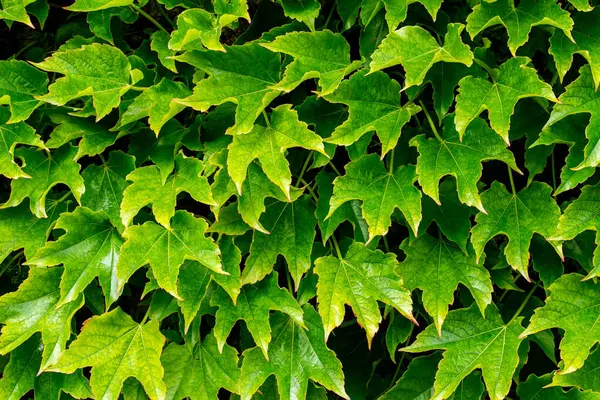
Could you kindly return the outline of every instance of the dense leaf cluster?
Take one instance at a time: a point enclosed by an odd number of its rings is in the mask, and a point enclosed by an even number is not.
[[[0,0],[0,277],[0,399],[217,399],[504,399],[600,399],[600,283],[600,183],[600,10],[587,0],[320,0],[80,0],[64,5],[51,0]]]

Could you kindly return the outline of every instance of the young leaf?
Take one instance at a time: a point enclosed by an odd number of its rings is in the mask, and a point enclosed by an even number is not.
[[[432,316],[439,335],[441,336],[443,323],[448,313],[448,306],[454,302],[454,293],[457,289],[459,283],[467,287],[473,296],[482,316],[485,316],[486,307],[493,302],[491,296],[493,289],[489,273],[483,266],[477,264],[474,252],[471,250],[466,254],[456,246],[440,238],[439,240],[427,234],[422,234],[413,242],[409,244],[407,239],[400,246],[407,256],[404,262],[400,263],[396,270],[398,274],[403,280],[406,287],[411,291],[419,287],[423,292],[423,305],[428,314]]]
[[[325,142],[346,146],[350,145],[369,132],[376,131],[382,145],[381,158],[395,147],[401,134],[402,127],[410,120],[413,115],[420,111],[420,107],[412,104],[400,106],[400,85],[382,72],[375,72],[368,75],[366,70],[361,70],[342,83],[336,92],[324,97],[327,101],[349,105],[349,118],[341,125],[336,128],[331,137],[327,138]]]
[[[96,11],[106,9],[112,7],[116,7],[127,6],[133,4],[133,0],[76,0],[75,3],[65,8],[70,11],[81,12],[85,12]]]
[[[288,104],[277,107],[271,113],[270,121],[266,121],[266,127],[257,123],[249,134],[234,136],[233,143],[228,146],[229,153],[227,161],[228,171],[236,185],[239,193],[243,196],[242,185],[246,177],[248,167],[255,158],[261,162],[262,169],[272,182],[279,186],[290,201],[291,173],[284,153],[288,148],[300,147],[319,152],[325,154],[321,138],[309,129],[305,123],[298,120],[297,112]]]
[[[150,265],[159,285],[177,299],[181,299],[177,289],[177,281],[179,270],[185,259],[196,260],[217,273],[224,273],[220,259],[220,250],[210,238],[204,237],[208,225],[204,220],[194,218],[191,214],[179,209],[173,216],[169,229],[151,222],[128,227],[122,236],[127,240],[122,248],[117,266],[117,277],[120,290],[135,271],[146,264]]]
[[[505,143],[488,126],[486,122],[481,119],[477,118],[468,126],[465,139],[461,141],[454,125],[452,114],[443,120],[443,129],[439,138],[427,138],[424,134],[411,138],[410,145],[417,147],[420,155],[417,161],[417,173],[420,184],[424,193],[440,204],[439,193],[439,180],[446,175],[453,175],[456,181],[458,196],[461,202],[485,212],[482,204],[477,185],[482,175],[482,161],[497,160],[502,161],[515,171],[521,173],[515,162],[514,155],[506,147]]]
[[[346,165],[346,175],[336,178],[334,182],[334,192],[330,202],[330,209],[327,218],[331,217],[340,206],[348,201],[355,200],[363,200],[363,215],[368,224],[369,242],[376,236],[386,234],[391,224],[390,215],[398,207],[416,236],[421,218],[421,192],[413,185],[416,180],[416,168],[412,165],[401,166],[395,169],[386,170],[383,164],[375,154],[370,154]]]
[[[468,125],[485,110],[488,110],[491,127],[509,144],[508,136],[510,125],[510,118],[515,106],[520,99],[531,97],[542,97],[552,101],[557,101],[550,86],[539,78],[535,69],[528,66],[530,60],[525,57],[514,57],[505,62],[497,69],[491,70],[493,83],[481,78],[467,76],[459,81],[459,93],[456,99],[456,107],[455,124],[461,140]]]
[[[225,291],[220,289],[213,293],[210,304],[219,308],[215,316],[216,322],[213,332],[217,340],[219,351],[222,351],[233,327],[238,320],[244,320],[257,346],[263,351],[264,355],[268,358],[268,350],[271,339],[271,328],[269,324],[269,311],[276,310],[287,314],[294,323],[305,329],[303,318],[303,311],[296,301],[287,290],[279,288],[277,282],[278,274],[274,272],[258,283],[242,286],[238,300],[235,304]]]
[[[509,391],[514,373],[519,362],[518,349],[523,339],[518,336],[524,331],[521,326],[522,318],[517,318],[507,324],[504,323],[496,307],[491,305],[486,308],[485,318],[481,316],[480,312],[475,306],[449,312],[440,335],[431,324],[419,335],[413,344],[400,350],[412,353],[418,353],[438,349],[445,349],[443,359],[439,364],[435,380],[433,398],[438,399],[447,399],[457,388],[461,381],[476,369],[481,369],[486,388],[491,399],[504,399]]]
[[[31,268],[27,279],[21,284],[16,292],[7,293],[0,298],[0,321],[3,325],[0,338],[0,354],[6,354],[21,345],[36,332],[41,333],[43,343],[42,362],[39,371],[43,371],[47,366],[56,362],[63,351],[71,334],[71,320],[76,311],[84,305],[83,295],[73,302],[61,306],[59,303],[60,295],[58,290],[63,268]]]
[[[358,322],[366,331],[369,346],[380,325],[382,319],[377,300],[393,307],[403,315],[416,323],[412,313],[412,302],[409,291],[402,286],[402,281],[393,270],[397,266],[396,256],[392,253],[385,253],[369,250],[363,243],[353,243],[344,258],[337,258],[333,256],[321,257],[315,261],[315,272],[319,277],[319,282],[317,287],[318,309],[323,321],[326,341],[332,331],[343,322],[345,311],[345,304],[349,305],[353,310]]]
[[[46,198],[51,189],[60,183],[68,186],[76,200],[80,202],[81,197],[85,190],[85,186],[83,180],[79,174],[80,166],[74,159],[77,149],[69,145],[66,145],[45,156],[41,151],[25,148],[21,148],[16,151],[16,155],[24,160],[23,172],[32,177],[28,179],[16,179],[11,182],[11,193],[9,199],[0,208],[4,209],[17,206],[29,197],[31,212],[39,218],[47,218],[46,203]]]
[[[270,88],[279,82],[281,59],[279,55],[272,52],[256,43],[251,43],[241,46],[233,46],[227,47],[225,52],[211,51],[202,52],[194,51],[187,52],[178,59],[206,72],[210,77],[199,82],[194,89],[193,96],[175,102],[194,108],[200,111],[206,111],[212,106],[230,102],[237,104],[235,121],[235,125],[227,129],[227,133],[235,135],[247,133],[252,130],[256,119],[272,100],[279,96],[279,91]]]
[[[272,51],[291,55],[295,59],[286,68],[283,80],[271,88],[288,92],[294,89],[304,81],[313,78],[318,78],[319,88],[318,95],[323,96],[330,94],[336,90],[344,77],[360,67],[361,61],[350,61],[350,47],[342,35],[327,30],[315,32],[293,32],[286,35],[277,37],[274,41],[260,44]],[[295,0],[282,0],[290,2]]]
[[[461,63],[467,66],[471,66],[473,61],[473,55],[468,45],[462,42],[460,35],[464,28],[462,24],[455,23],[448,25],[443,46],[440,46],[427,30],[417,26],[405,26],[396,31],[390,33],[381,43],[372,56],[370,67],[371,72],[401,64],[406,72],[404,89],[421,84],[430,68],[437,62]]]
[[[575,273],[570,273],[562,276],[549,287],[550,295],[543,307],[536,309],[528,327],[521,336],[527,336],[551,328],[562,328],[565,333],[560,345],[561,362],[559,374],[569,374],[581,368],[588,357],[592,346],[600,340],[600,328],[598,324],[598,314],[595,310],[600,306],[600,290],[594,281],[582,281],[583,276]],[[576,295],[576,301],[574,301],[574,295]]]
[[[211,205],[215,204],[212,198],[210,187],[206,177],[201,176],[205,165],[199,160],[192,157],[185,157],[181,151],[176,158],[177,171],[164,182],[162,181],[159,169],[155,166],[148,166],[135,169],[126,179],[133,183],[125,188],[120,210],[122,224],[127,227],[142,208],[151,203],[153,207],[153,211],[157,221],[166,228],[170,228],[170,221],[175,213],[175,207],[178,194],[185,191],[191,195],[196,201]]]
[[[54,105],[61,106],[71,100],[84,96],[92,96],[94,109],[96,113],[96,121],[102,119],[114,108],[120,104],[121,96],[128,92],[136,80],[137,72],[133,70],[127,57],[116,47],[94,43],[80,48],[54,52],[52,56],[42,62],[33,64],[44,71],[59,73],[64,75],[49,86],[49,93],[41,96],[36,96],[37,99]]]
[[[221,28],[216,18],[205,10],[197,8],[183,11],[177,18],[177,29],[173,31],[168,45],[170,49],[177,51],[188,50],[202,50],[202,45],[210,50],[221,51],[225,51],[225,49],[219,41],[221,33]],[[198,41],[202,42],[200,46],[195,43]]]
[[[128,377],[133,377],[141,383],[151,400],[165,399],[166,388],[162,378],[164,373],[163,367],[160,362],[160,358],[165,339],[159,330],[159,324],[154,320],[144,324],[138,324],[119,308],[115,309],[102,315],[93,317],[87,321],[78,337],[62,355],[56,364],[47,370],[67,373],[71,373],[80,368],[91,367],[91,385],[95,398],[117,398],[124,382]]]
[[[508,35],[508,46],[512,54],[516,55],[517,49],[526,43],[533,26],[542,25],[550,25],[562,30],[567,37],[572,41],[571,30],[573,26],[573,22],[568,11],[564,10],[553,0],[523,0],[515,7],[515,0],[500,0],[492,3],[482,2],[475,6],[467,18],[467,30],[472,39],[487,28],[499,24],[505,25]]]
[[[530,242],[535,232],[549,240],[556,231],[560,215],[560,209],[551,195],[551,188],[546,184],[539,182],[534,182],[528,187],[518,192],[509,193],[501,183],[495,181],[487,191],[482,194],[483,204],[488,214],[480,213],[475,217],[476,224],[472,230],[471,240],[479,263],[487,242],[497,235],[502,234],[508,236],[508,243],[504,250],[508,264],[529,280],[528,268],[530,255],[529,250]]]
[[[10,179],[31,178],[28,174],[26,174],[15,160],[15,149],[18,144],[25,145],[35,146],[39,148],[46,148],[40,137],[32,127],[25,123],[21,122],[10,124],[5,123],[7,115],[1,107],[0,109],[0,138],[3,140],[0,143],[0,174]]]
[[[247,350],[244,354],[240,382],[240,389],[243,399],[250,399],[264,381],[271,375],[276,375],[279,395],[281,400],[304,399],[308,390],[309,379],[319,383],[345,399],[349,399],[344,388],[344,377],[341,364],[334,354],[326,345],[324,341],[324,334],[321,319],[312,306],[307,304],[303,307],[304,313],[304,321],[308,329],[305,329],[296,322],[279,313],[273,315],[271,325],[273,326],[275,341],[269,346],[268,361],[258,347]]]
[[[116,276],[116,267],[119,257],[120,249],[123,242],[117,230],[103,212],[95,212],[83,207],[78,207],[71,213],[62,214],[53,229],[62,229],[67,232],[56,241],[49,242],[27,261],[29,265],[40,266],[51,266],[63,264],[64,270],[60,285],[60,299],[58,306],[77,300],[80,294],[97,276],[103,291],[107,310],[112,303],[118,299]]]
[[[44,95],[47,91],[48,79],[47,74],[38,70],[24,61],[12,60],[2,60],[0,63],[0,104],[8,105],[10,110],[10,117],[7,123],[15,123],[26,120],[32,113],[42,102],[34,97]],[[0,20],[2,15],[2,11],[0,11]]]

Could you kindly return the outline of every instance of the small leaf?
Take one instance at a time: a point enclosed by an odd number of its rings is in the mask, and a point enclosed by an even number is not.
[[[285,15],[289,17],[305,23],[313,32],[315,29],[315,21],[319,14],[321,6],[317,0],[279,0],[283,8]]]
[[[210,50],[221,51],[226,51],[219,41],[221,33],[221,27],[218,23],[216,18],[208,12],[203,9],[196,8],[184,11],[177,17],[177,29],[172,32],[168,47],[172,50],[178,51],[187,50],[201,50],[203,46]]]

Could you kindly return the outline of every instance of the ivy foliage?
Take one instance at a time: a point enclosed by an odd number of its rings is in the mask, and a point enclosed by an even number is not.
[[[600,235],[600,44],[600,8],[597,0],[140,0],[0,0],[0,347],[0,399],[207,400],[216,398],[285,400],[536,399],[600,400]]]

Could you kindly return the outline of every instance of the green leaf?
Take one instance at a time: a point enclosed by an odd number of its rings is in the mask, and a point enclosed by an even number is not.
[[[23,23],[27,25],[31,28],[35,28],[31,21],[27,13],[26,7],[30,5],[36,1],[34,0],[2,0],[2,7],[0,10],[0,20],[4,19],[8,21],[14,21]]]
[[[350,47],[342,35],[327,30],[315,32],[293,32],[277,37],[274,41],[260,45],[274,52],[279,52],[293,57],[294,61],[287,65],[283,79],[271,88],[287,92],[294,89],[307,79],[318,78],[319,89],[316,93],[320,96],[325,96],[335,91],[344,77],[360,67],[362,61],[351,61],[350,54]],[[281,0],[285,2],[302,1],[309,0]]]
[[[311,252],[316,232],[315,203],[307,196],[302,196],[292,203],[276,202],[271,204],[261,220],[262,225],[267,229],[268,234],[258,231],[254,231],[250,253],[241,276],[242,284],[251,284],[259,281],[271,272],[276,262],[278,255],[282,255],[287,263],[287,268],[295,284],[296,291],[302,276],[311,266]]]
[[[279,91],[270,88],[279,82],[281,63],[280,56],[263,47],[256,43],[251,43],[241,46],[233,46],[227,47],[225,52],[211,51],[202,52],[194,51],[187,52],[176,59],[192,65],[207,73],[210,77],[199,82],[194,89],[194,94],[186,99],[175,101],[203,112],[208,110],[212,106],[230,102],[237,104],[235,125],[228,129],[227,133],[235,135],[247,133],[252,130],[256,119],[272,100],[279,96]]]
[[[349,399],[344,389],[344,377],[341,364],[334,354],[326,345],[324,341],[324,334],[321,319],[315,310],[308,304],[303,307],[304,313],[304,321],[308,329],[305,329],[295,321],[279,313],[274,314],[271,320],[275,339],[270,345],[267,360],[261,350],[257,347],[245,351],[240,380],[240,388],[243,399],[250,399],[264,381],[271,375],[276,375],[279,395],[281,400],[305,399],[308,388],[309,379],[322,385],[345,399]]]
[[[180,152],[176,158],[176,172],[163,182],[158,166],[150,166],[138,168],[127,176],[127,180],[133,182],[124,190],[120,213],[123,225],[127,227],[142,208],[147,205],[152,204],[155,217],[158,223],[169,229],[170,220],[175,213],[175,207],[178,194],[185,191],[191,195],[194,200],[209,205],[214,205],[208,180],[202,176],[204,165],[200,160],[192,157],[186,157]]]
[[[242,286],[238,301],[234,303],[228,294],[222,288],[215,291],[211,299],[211,305],[219,308],[215,316],[216,322],[213,332],[217,340],[219,351],[222,351],[235,323],[240,320],[244,320],[257,346],[263,351],[264,355],[268,358],[268,350],[271,339],[271,328],[269,324],[269,311],[276,310],[287,314],[296,324],[305,329],[303,318],[303,312],[300,306],[287,290],[279,288],[277,283],[278,275],[276,271],[257,283]]]
[[[97,11],[92,11],[87,14],[87,21],[91,31],[98,37],[109,42],[109,43],[114,44],[114,38],[111,30],[112,20],[116,17],[125,23],[130,24],[135,23],[139,15],[127,7],[113,7],[104,9]]]
[[[562,244],[564,241],[571,240],[581,233],[588,230],[596,231],[596,242],[598,243],[598,232],[600,229],[600,218],[598,214],[598,204],[600,201],[600,185],[593,186],[584,186],[579,197],[565,209],[564,213],[560,216],[560,220],[556,231],[550,240],[554,241],[558,241],[557,245],[560,252],[562,253]],[[594,252],[594,269],[587,275],[585,279],[590,279],[600,275],[600,250],[597,248]]]
[[[75,301],[87,286],[97,277],[103,290],[107,310],[118,298],[116,275],[116,267],[119,257],[120,249],[123,242],[117,230],[103,212],[95,212],[83,207],[78,207],[71,213],[65,213],[60,216],[54,228],[66,231],[64,235],[54,242],[49,242],[27,261],[29,265],[49,267],[62,264],[65,268],[60,285],[60,299],[58,306]]]
[[[443,176],[452,175],[456,180],[457,190],[460,201],[466,205],[475,207],[485,213],[477,185],[482,175],[482,161],[497,160],[505,163],[514,170],[521,173],[515,162],[514,156],[511,151],[506,148],[506,144],[489,128],[486,122],[481,119],[477,118],[468,126],[464,140],[460,140],[451,115],[443,121],[443,129],[440,138],[426,138],[425,134],[411,138],[410,145],[417,147],[420,155],[417,161],[417,171],[418,179],[424,193],[440,204],[439,193],[439,181]]]
[[[113,7],[121,7],[128,6],[133,3],[133,0],[76,0],[75,3],[65,8],[68,10],[76,12],[88,12],[101,10],[106,9]]]
[[[305,23],[313,32],[315,29],[315,21],[319,14],[321,6],[317,0],[279,0],[283,8],[285,15],[289,17]]]
[[[346,175],[337,178],[334,182],[334,192],[331,198],[328,219],[342,204],[352,200],[361,200],[363,204],[362,209],[364,217],[368,225],[369,242],[376,236],[386,234],[391,224],[390,216],[395,209],[399,208],[413,232],[416,236],[421,218],[421,193],[414,185],[416,179],[416,168],[412,165],[405,165],[389,171],[385,167],[375,154],[370,154],[346,165]]]
[[[326,341],[331,332],[343,322],[345,311],[345,303],[350,306],[357,318],[358,322],[366,331],[369,348],[373,338],[377,332],[382,319],[377,300],[393,307],[403,315],[416,323],[412,313],[412,302],[409,291],[402,286],[402,281],[393,270],[397,266],[396,256],[392,253],[385,253],[369,250],[363,243],[353,243],[344,258],[337,258],[333,256],[321,257],[315,261],[315,272],[319,277],[317,292],[319,314],[323,319]]]
[[[462,42],[460,35],[464,28],[462,24],[455,23],[448,25],[443,45],[441,47],[428,31],[418,26],[405,26],[396,31],[390,33],[381,43],[372,56],[370,67],[371,72],[401,64],[406,72],[405,81],[405,89],[412,86],[421,84],[430,68],[437,62],[460,63],[470,67],[473,62],[473,55],[468,45]]]
[[[23,172],[32,178],[26,179],[16,179],[11,182],[11,193],[9,199],[0,208],[4,209],[17,206],[23,202],[26,198],[30,199],[30,211],[39,218],[47,218],[46,203],[46,198],[51,189],[58,184],[63,184],[69,187],[75,199],[79,202],[85,190],[85,186],[83,180],[79,174],[80,166],[74,159],[77,149],[69,145],[65,145],[46,156],[41,151],[25,148],[17,149],[15,154],[24,160]]]
[[[243,195],[243,184],[246,178],[248,167],[255,158],[261,162],[262,169],[272,182],[279,186],[290,201],[291,174],[285,155],[286,149],[300,147],[325,154],[322,139],[308,128],[306,123],[299,121],[297,112],[291,109],[291,105],[286,104],[273,109],[269,121],[265,121],[267,126],[256,124],[249,134],[234,136],[233,141],[228,147],[229,153],[227,160],[228,172],[235,183],[239,193]]]
[[[551,383],[546,383],[547,386],[576,387],[585,390],[590,390],[598,392],[600,391],[600,382],[598,382],[596,372],[600,366],[600,352],[596,350],[587,358],[583,367],[573,372],[566,374],[553,374]]]
[[[367,0],[363,2],[363,11],[370,3],[374,5],[373,11],[378,10],[378,6],[382,1],[385,6],[386,12],[385,18],[389,27],[390,31],[396,29],[399,24],[405,20],[407,16],[408,6],[414,3],[420,3],[428,12],[433,20],[436,21],[436,17],[442,4],[442,0]],[[367,9],[371,10],[372,6]]]
[[[382,157],[395,147],[401,134],[402,127],[410,120],[413,115],[420,111],[420,107],[412,104],[400,105],[400,85],[382,72],[377,72],[367,75],[367,70],[361,70],[342,83],[336,92],[325,97],[327,101],[349,105],[349,118],[341,125],[336,128],[331,137],[327,138],[325,142],[346,146],[350,145],[369,132],[376,131],[382,146],[381,153]]]
[[[200,399],[217,399],[217,395],[220,389],[224,388],[233,393],[238,393],[239,370],[237,366],[238,358],[236,349],[227,345],[219,350],[213,335],[209,334],[196,347],[189,344],[180,345],[173,343],[169,344],[160,358],[165,370],[164,379],[167,389],[165,399],[174,400],[180,400],[186,398],[193,400]]]
[[[250,17],[248,11],[248,5],[246,0],[214,0],[213,3],[214,9],[217,15],[219,15],[219,22],[221,26],[226,26],[240,18],[246,19],[250,23]]]
[[[177,52],[169,47],[169,42],[171,37],[166,31],[158,30],[152,34],[151,41],[151,50],[157,53],[159,60],[161,64],[172,72],[177,73],[176,63],[174,58]]]
[[[482,315],[485,316],[486,307],[492,303],[492,295],[493,288],[489,273],[483,266],[477,264],[474,252],[470,248],[467,254],[455,245],[442,239],[438,240],[427,234],[421,234],[412,244],[405,240],[399,247],[407,254],[404,262],[400,263],[396,270],[398,274],[403,280],[406,287],[411,291],[419,287],[423,292],[423,305],[428,314],[432,316],[436,329],[441,337],[442,327],[448,313],[448,308],[454,301],[454,294],[460,283],[469,289]]]
[[[63,351],[71,333],[71,320],[76,311],[84,305],[83,295],[73,302],[60,306],[59,284],[64,268],[31,268],[28,277],[19,287],[17,291],[6,294],[0,297],[0,321],[3,325],[0,338],[0,354],[6,354],[21,345],[36,332],[40,332],[42,336],[43,346],[41,367],[38,366],[40,373],[50,365],[56,362]]]
[[[137,75],[132,68],[126,56],[116,47],[94,43],[80,48],[54,52],[51,56],[42,62],[33,64],[44,71],[59,73],[66,76],[56,79],[49,87],[49,93],[42,96],[36,96],[36,99],[58,106],[62,106],[71,100],[85,96],[91,96],[93,100],[93,105],[96,115],[96,122],[106,116],[111,110],[119,105],[122,95],[128,92],[137,79],[133,77]]]
[[[166,387],[162,379],[164,372],[163,367],[160,362],[160,358],[165,339],[160,332],[158,322],[153,321],[143,324],[138,324],[119,308],[99,316],[95,316],[87,321],[78,337],[62,355],[56,364],[48,370],[53,371],[71,373],[80,368],[91,367],[91,386],[95,397],[103,399],[116,398],[120,392],[124,381],[129,377],[133,377],[140,382],[151,399],[156,400],[165,398]]]
[[[0,104],[9,106],[10,112],[10,118],[7,123],[15,123],[26,120],[32,113],[42,102],[34,97],[44,95],[47,91],[48,79],[47,74],[38,70],[24,61],[13,60],[7,61],[3,59],[0,63]],[[0,11],[0,20],[2,17],[2,11]]]
[[[158,138],[159,133],[166,122],[171,119],[186,107],[173,100],[188,97],[192,92],[182,83],[163,78],[158,84],[149,88],[144,90],[127,108],[121,116],[118,124],[114,129],[120,128],[130,123],[146,117],[148,117],[150,128],[155,132]]]
[[[210,50],[225,51],[225,49],[219,41],[221,33],[221,27],[215,17],[205,10],[196,8],[184,11],[177,17],[177,29],[171,33],[171,38],[168,45],[171,50],[179,51],[186,50],[201,50],[203,46]]]
[[[591,115],[590,122],[585,132],[588,142],[584,150],[584,159],[580,164],[573,168],[575,170],[580,170],[587,167],[596,167],[600,162],[600,152],[598,148],[600,137],[597,133],[600,121],[597,116],[597,108],[600,103],[600,92],[597,91],[593,81],[590,67],[586,65],[579,70],[580,74],[578,78],[565,88],[566,90],[559,98],[560,103],[556,105],[553,109],[549,119],[544,127],[545,130],[565,117],[584,113]]]
[[[531,97],[542,97],[552,101],[557,101],[550,86],[539,78],[535,69],[528,66],[530,60],[525,57],[514,57],[505,62],[497,69],[491,70],[493,82],[480,78],[468,76],[459,81],[459,93],[456,99],[456,107],[455,124],[461,140],[468,125],[486,109],[488,112],[491,127],[509,144],[508,136],[510,125],[510,117],[517,103],[521,99]]]
[[[128,184],[126,178],[135,168],[135,158],[120,151],[112,151],[109,156],[108,161],[101,166],[91,165],[84,170],[82,174],[85,184],[86,190],[81,199],[81,204],[90,209],[96,211],[104,211],[109,218],[111,223],[121,232],[126,228],[121,221],[120,212],[120,208],[123,198],[124,191]]]
[[[10,124],[5,123],[7,115],[4,109],[0,108],[0,137],[2,140],[0,143],[0,174],[10,179],[27,179],[32,177],[24,172],[17,162],[15,162],[15,148],[19,145],[29,145],[44,149],[46,147],[40,137],[32,127],[25,123],[21,122]]]
[[[528,268],[530,255],[529,250],[530,242],[534,233],[540,234],[547,239],[551,238],[555,233],[560,215],[560,209],[551,195],[551,188],[546,184],[539,182],[534,182],[528,187],[517,193],[510,194],[501,183],[495,181],[487,191],[482,194],[483,204],[488,214],[480,213],[475,217],[476,224],[472,230],[471,240],[479,262],[486,244],[497,235],[502,234],[508,236],[508,243],[504,250],[509,265],[519,272],[529,281],[529,275]]]
[[[517,389],[517,393],[520,399],[527,400],[557,399],[574,400],[596,400],[600,399],[600,393],[594,393],[590,391],[584,392],[574,388],[566,392],[562,389],[557,387],[548,387],[552,379],[552,374],[547,374],[540,377],[533,374],[531,374],[526,381],[518,385]],[[553,375],[556,377],[563,375]]]
[[[456,390],[461,381],[476,369],[481,369],[486,388],[491,399],[504,399],[509,391],[514,373],[519,362],[518,349],[522,340],[519,336],[523,330],[521,326],[522,317],[515,319],[508,324],[504,323],[496,307],[492,305],[486,308],[485,318],[481,316],[480,312],[475,306],[450,312],[447,317],[440,336],[434,326],[430,325],[421,333],[417,337],[415,343],[401,350],[412,353],[418,353],[438,349],[444,349],[444,356],[438,367],[434,385],[433,399],[446,399]]]
[[[177,289],[177,280],[180,267],[186,259],[198,261],[217,273],[224,273],[220,259],[220,251],[213,241],[204,235],[208,224],[202,219],[197,219],[187,212],[179,209],[174,215],[168,229],[153,222],[147,222],[142,225],[136,225],[128,227],[122,236],[127,240],[122,248],[117,266],[117,276],[120,290],[135,271],[146,264],[150,265],[159,285],[177,299],[181,299]]]
[[[252,228],[243,220],[238,210],[238,203],[234,202],[220,209],[219,214],[215,216],[215,221],[207,231],[211,233],[216,233],[233,236],[242,235]]]
[[[553,0],[523,0],[515,7],[515,0],[499,0],[492,3],[482,2],[475,6],[467,18],[467,31],[472,39],[487,28],[501,23],[506,29],[508,34],[508,46],[512,54],[516,55],[517,49],[526,43],[532,28],[539,25],[547,25],[555,27],[563,31],[566,36],[573,40],[571,33],[573,22],[568,11],[564,10]]]
[[[591,347],[600,340],[600,329],[597,324],[599,316],[595,310],[600,304],[600,290],[594,281],[582,281],[584,276],[574,273],[564,275],[555,281],[549,288],[550,294],[543,307],[537,309],[522,337],[552,328],[562,328],[565,333],[560,345],[560,353],[562,361],[559,374],[569,374],[581,368],[589,355]],[[574,294],[576,294],[576,301],[574,301]]]

